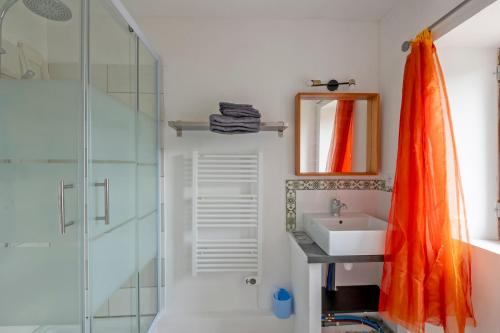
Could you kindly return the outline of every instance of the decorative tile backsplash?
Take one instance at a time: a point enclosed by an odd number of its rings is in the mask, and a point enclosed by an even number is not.
[[[296,227],[296,205],[297,190],[375,190],[388,192],[392,192],[392,188],[387,186],[385,180],[375,179],[366,180],[366,179],[298,179],[294,180],[286,180],[286,231],[294,231]]]

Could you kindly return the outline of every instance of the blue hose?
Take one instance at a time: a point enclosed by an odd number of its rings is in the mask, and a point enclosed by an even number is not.
[[[329,264],[328,267],[327,279],[326,284],[326,288],[328,291],[332,291],[333,289],[333,281],[335,277],[334,266],[334,264]]]
[[[359,322],[364,325],[370,327],[374,329],[379,333],[384,333],[383,329],[382,328],[379,323],[359,316],[347,315],[334,315],[333,320],[346,321],[350,321]],[[323,315],[322,319],[325,320],[325,318]]]

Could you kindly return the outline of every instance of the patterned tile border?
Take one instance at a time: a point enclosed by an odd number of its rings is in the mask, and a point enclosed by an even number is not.
[[[392,188],[386,186],[385,180],[373,179],[369,180],[359,179],[298,179],[294,180],[286,180],[286,231],[294,231],[296,227],[296,191],[299,190],[375,190],[388,192],[392,192]]]

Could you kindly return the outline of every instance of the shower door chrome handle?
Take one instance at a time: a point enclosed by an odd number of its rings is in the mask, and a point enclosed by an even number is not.
[[[110,191],[109,178],[105,178],[103,182],[101,183],[95,183],[95,186],[100,187],[100,186],[104,187],[104,216],[96,217],[96,220],[100,221],[104,221],[105,226],[110,224]]]
[[[65,235],[66,231],[66,227],[74,224],[76,222],[72,221],[66,223],[65,214],[65,189],[68,189],[73,188],[73,184],[65,184],[63,179],[59,183],[59,193],[58,197],[59,211],[59,225],[60,233],[61,235]]]

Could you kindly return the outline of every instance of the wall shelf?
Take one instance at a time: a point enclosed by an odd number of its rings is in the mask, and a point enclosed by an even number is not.
[[[209,131],[210,127],[208,122],[181,121],[168,121],[168,126],[176,130],[178,137],[182,137],[183,131]],[[260,128],[261,131],[274,131],[278,132],[278,136],[281,137],[283,136],[283,132],[288,128],[288,123],[281,121],[276,122],[262,122]]]

